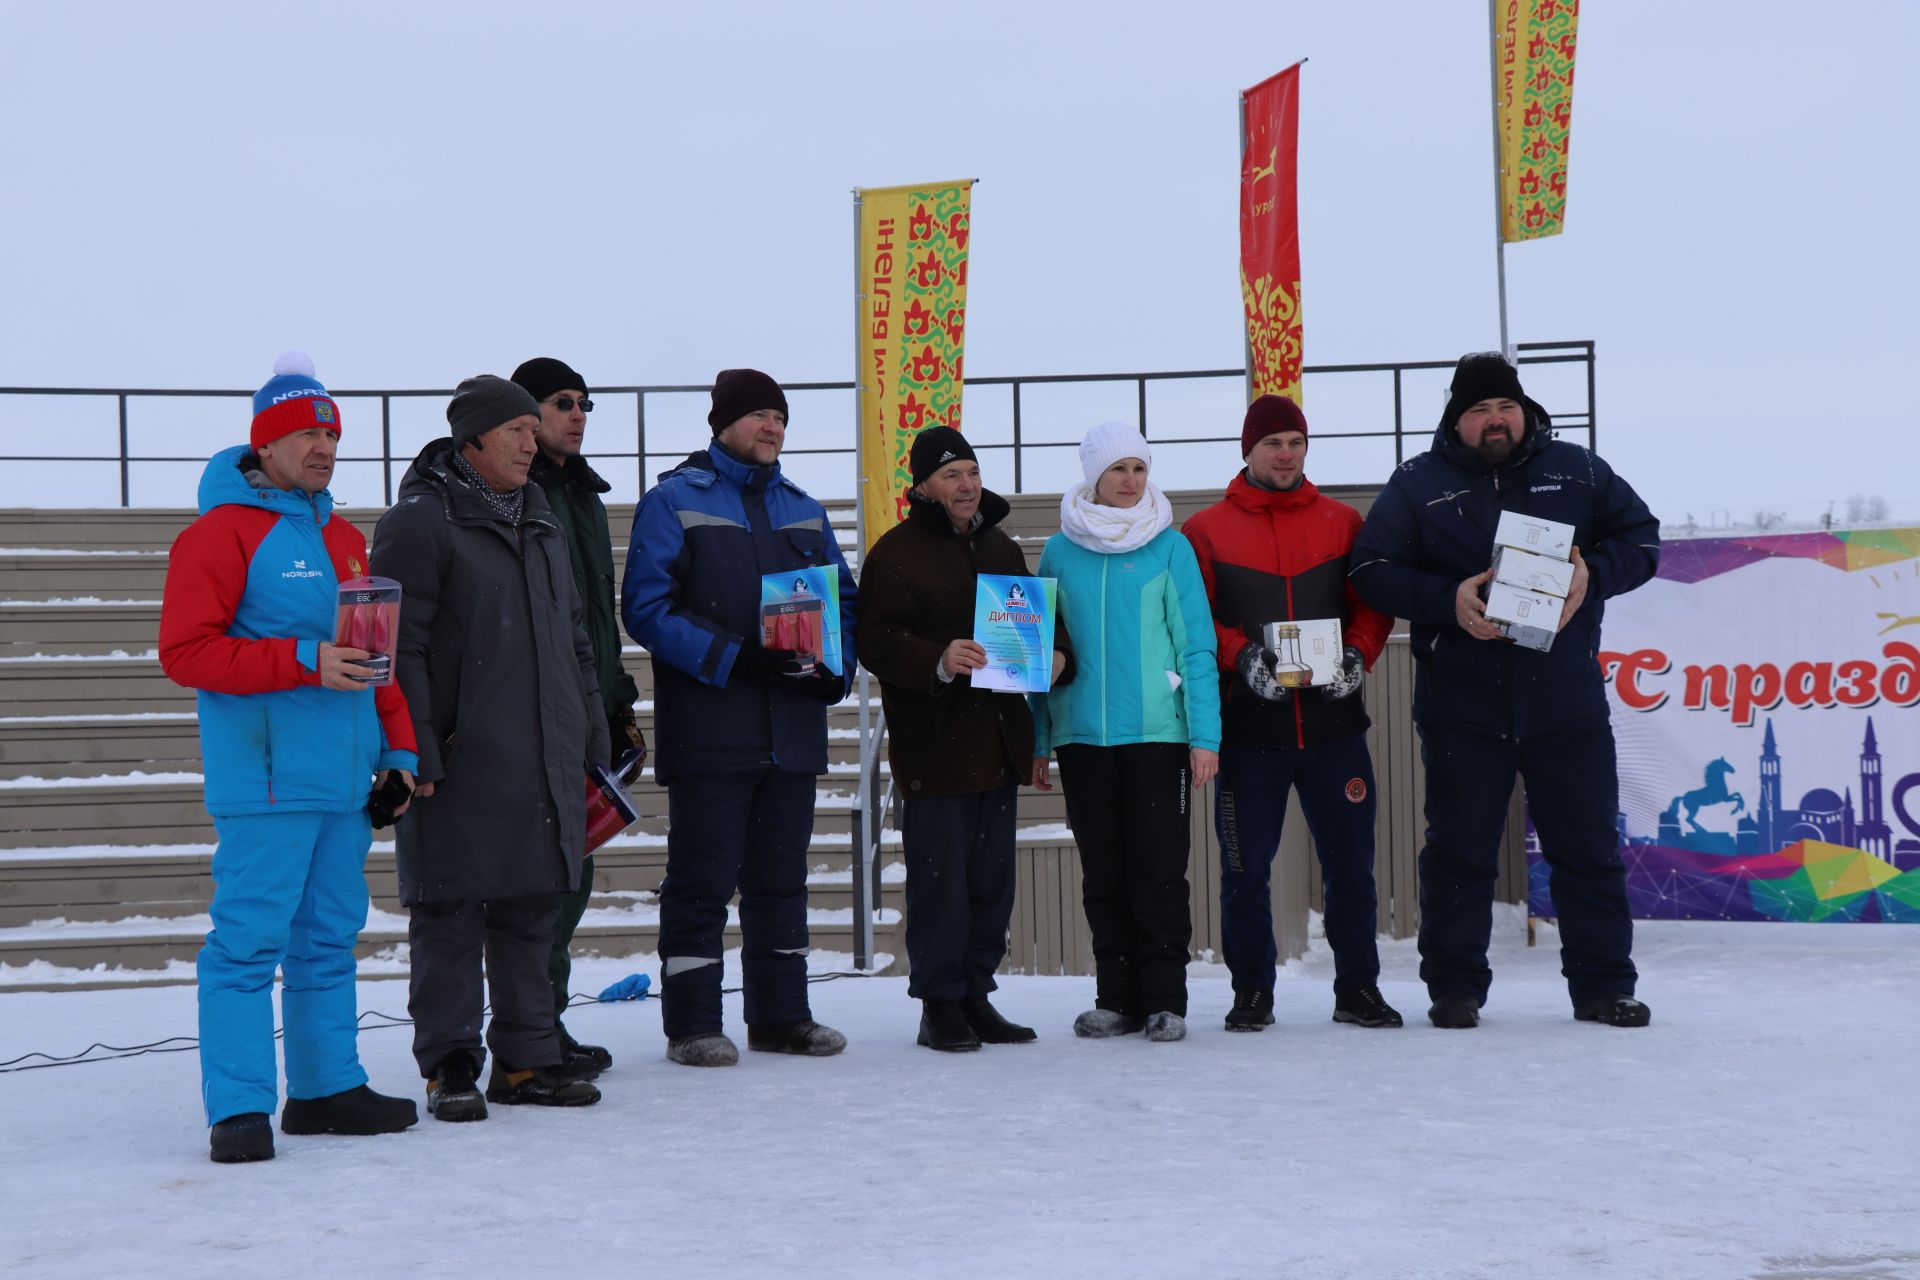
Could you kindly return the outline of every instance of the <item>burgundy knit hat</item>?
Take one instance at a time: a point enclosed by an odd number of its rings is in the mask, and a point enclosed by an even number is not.
[[[1274,394],[1263,394],[1251,404],[1244,419],[1241,439],[1243,459],[1250,455],[1255,445],[1264,438],[1278,432],[1295,431],[1308,436],[1308,423],[1301,408],[1290,398]]]

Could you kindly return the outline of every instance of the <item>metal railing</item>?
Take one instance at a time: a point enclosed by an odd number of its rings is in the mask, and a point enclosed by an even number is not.
[[[1237,443],[1238,435],[1163,437],[1154,435],[1149,414],[1149,385],[1204,380],[1245,380],[1244,369],[1212,370],[1006,376],[967,378],[967,390],[1007,387],[1011,398],[1011,440],[974,439],[975,450],[1012,450],[1012,492],[1025,492],[1025,464],[1029,451],[1077,447],[1077,440],[1030,440],[1023,430],[1023,390],[1034,386],[1134,383],[1140,429],[1155,444]],[[131,506],[132,468],[141,463],[204,463],[205,456],[138,455],[131,452],[130,412],[142,399],[251,398],[252,390],[0,387],[0,413],[9,397],[41,396],[111,398],[117,408],[118,450],[116,454],[0,455],[3,464],[118,463],[120,507]],[[1305,366],[1306,377],[1337,375],[1388,377],[1392,382],[1392,425],[1363,430],[1314,429],[1315,440],[1391,438],[1396,464],[1423,448],[1435,415],[1425,414],[1409,428],[1406,418],[1404,378],[1411,373],[1452,369],[1454,359],[1442,360]],[[1516,351],[1520,365],[1584,364],[1586,402],[1583,409],[1556,409],[1553,423],[1558,430],[1585,431],[1590,446],[1597,445],[1595,402],[1595,343],[1584,341],[1517,344]],[[593,450],[595,464],[624,460],[636,463],[640,492],[648,488],[648,462],[680,457],[683,450],[648,448],[648,403],[649,397],[708,393],[708,384],[607,386],[596,389],[595,396],[633,395],[635,403],[636,448],[629,452]],[[378,462],[382,469],[384,502],[393,502],[395,462],[404,466],[412,460],[393,455],[393,401],[450,396],[448,389],[333,390],[336,399],[378,399],[381,419],[381,451],[378,457],[341,457],[341,463]],[[782,384],[787,392],[853,391],[851,381]],[[850,444],[831,448],[787,448],[785,455],[853,455],[856,449]]]

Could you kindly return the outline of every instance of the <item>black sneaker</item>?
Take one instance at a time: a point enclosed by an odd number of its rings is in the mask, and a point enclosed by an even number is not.
[[[1436,1027],[1446,1029],[1467,1029],[1477,1027],[1479,1020],[1479,1002],[1471,996],[1448,995],[1436,997],[1431,1004],[1428,1015],[1430,1022]]]
[[[324,1134],[369,1135],[399,1132],[417,1124],[418,1112],[413,1100],[380,1095],[364,1085],[318,1099],[288,1099],[281,1114],[281,1131],[290,1135],[315,1135]]]
[[[237,1163],[269,1160],[275,1157],[270,1116],[256,1112],[238,1114],[215,1123],[210,1130],[210,1159],[217,1163]]]
[[[573,1038],[564,1027],[560,1025],[557,1029],[564,1056],[569,1061],[576,1057],[587,1059],[596,1073],[610,1069],[614,1063],[610,1051],[600,1046],[580,1043]],[[593,1076],[583,1076],[579,1078],[591,1079]]]
[[[1033,1028],[1012,1023],[993,1007],[985,995],[966,998],[962,1003],[962,1015],[982,1044],[1009,1044],[1034,1042],[1038,1036]]]
[[[923,1002],[923,1012],[917,1039],[918,1045],[945,1052],[969,1052],[981,1048],[981,1040],[966,1018],[960,1001],[938,1001],[928,1000]]]
[[[557,1107],[576,1107],[593,1105],[601,1099],[600,1091],[590,1082],[573,1078],[555,1065],[523,1069],[506,1068],[496,1061],[490,1074],[485,1096],[486,1101],[506,1105],[531,1105]]]
[[[477,1088],[478,1065],[472,1056],[464,1051],[448,1054],[437,1066],[427,1084],[427,1110],[435,1119],[451,1122],[464,1122],[485,1120],[488,1114],[486,1102]]]
[[[1225,1018],[1225,1029],[1234,1032],[1259,1032],[1274,1023],[1273,1008],[1274,1004],[1273,993],[1269,990],[1255,990],[1243,991],[1235,990],[1233,1007]]]
[[[1335,1021],[1371,1028],[1401,1028],[1404,1024],[1402,1016],[1385,1001],[1377,986],[1370,985],[1336,993],[1335,1008],[1331,1018]]]
[[[1627,993],[1611,993],[1594,998],[1576,1007],[1574,1013],[1575,1020],[1602,1023],[1610,1026],[1628,1028],[1644,1027],[1650,1023],[1650,1010],[1647,1005]]]
[[[831,1027],[824,1027],[809,1017],[796,1022],[779,1022],[747,1027],[747,1047],[760,1053],[792,1053],[804,1058],[829,1058],[847,1047],[847,1038]]]

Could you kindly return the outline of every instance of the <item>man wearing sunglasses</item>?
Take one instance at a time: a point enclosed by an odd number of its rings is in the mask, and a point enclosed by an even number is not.
[[[616,762],[632,747],[645,751],[645,741],[636,721],[637,686],[620,661],[621,637],[614,596],[614,568],[604,495],[612,487],[593,470],[582,455],[586,416],[594,409],[583,377],[561,360],[541,356],[520,364],[511,378],[540,404],[540,420],[535,433],[537,447],[528,478],[542,489],[567,542],[586,631],[590,640]],[[603,1047],[576,1042],[561,1022],[569,1000],[571,941],[592,895],[594,876],[590,854],[578,890],[564,897],[549,966],[555,1003],[556,1028],[570,1067],[581,1057],[603,1070],[611,1066],[611,1054]]]

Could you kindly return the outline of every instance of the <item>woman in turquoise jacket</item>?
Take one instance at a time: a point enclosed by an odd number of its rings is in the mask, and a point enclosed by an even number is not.
[[[1186,975],[1191,928],[1188,882],[1190,794],[1217,772],[1220,727],[1216,640],[1206,591],[1191,544],[1173,529],[1169,501],[1147,478],[1152,458],[1145,438],[1125,423],[1094,426],[1078,448],[1086,480],[1062,497],[1060,534],[1047,541],[1037,574],[1057,579],[1059,607],[1083,666],[1075,682],[1032,700],[1036,731],[1034,785],[1047,789],[1048,754],[1057,754],[1068,813],[1083,864],[1083,896],[1096,962],[1096,1007],[1075,1020],[1075,1034],[1096,1039],[1144,1032],[1154,1041],[1185,1037]]]

